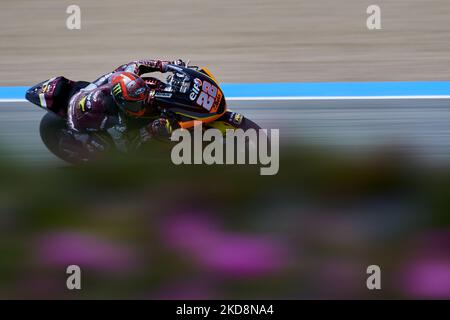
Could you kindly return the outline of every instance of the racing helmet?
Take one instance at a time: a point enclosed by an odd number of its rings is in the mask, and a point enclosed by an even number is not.
[[[150,90],[143,79],[134,73],[128,72],[122,72],[112,77],[112,84],[111,93],[115,102],[122,111],[127,114],[136,117],[142,116],[145,112],[145,102],[149,94]]]

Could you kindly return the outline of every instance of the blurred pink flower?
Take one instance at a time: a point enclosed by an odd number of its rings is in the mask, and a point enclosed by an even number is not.
[[[59,232],[46,235],[38,239],[36,253],[37,257],[43,264],[50,265],[62,266],[66,267],[72,264],[78,265],[82,268],[89,268],[101,271],[110,272],[125,271],[136,267],[136,257],[130,248],[125,245],[106,240],[98,236],[89,234],[72,232]]]
[[[411,265],[403,271],[402,284],[403,291],[408,295],[417,298],[446,299],[450,298],[450,260],[444,260],[440,258],[423,258],[423,261],[410,261]]]
[[[284,269],[288,263],[288,255],[284,246],[273,238],[251,235],[232,233],[224,231],[218,223],[204,214],[195,213],[171,215],[166,219],[162,229],[164,239],[166,244],[183,254],[187,254],[205,269],[225,275],[235,277],[258,277],[278,272]]]
[[[414,255],[405,262],[401,277],[401,286],[402,292],[409,296],[416,298],[447,299],[450,298],[450,230],[442,230],[429,233],[424,237],[420,238],[414,246]]]
[[[286,263],[286,256],[283,249],[271,239],[266,239],[259,237],[228,234],[224,235],[215,242],[210,244],[208,249],[195,252],[199,260],[205,267],[210,268],[218,272],[235,277],[254,277],[263,276],[271,273],[278,272],[284,268]]]

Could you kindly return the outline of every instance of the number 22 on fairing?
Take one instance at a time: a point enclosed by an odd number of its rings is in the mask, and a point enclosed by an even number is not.
[[[203,107],[209,111],[210,111],[214,104],[217,95],[218,89],[217,87],[206,81],[203,81],[202,91],[199,96],[197,100],[197,104]]]

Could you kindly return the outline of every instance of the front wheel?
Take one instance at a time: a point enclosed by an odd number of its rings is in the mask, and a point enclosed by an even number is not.
[[[261,127],[253,121],[245,117],[241,114],[232,111],[228,111],[217,120],[213,122],[208,124],[208,127],[217,129],[221,131],[225,137],[227,130],[235,130],[240,129],[247,133],[250,130],[256,130],[256,141],[251,142],[248,136],[245,140],[246,144],[246,147],[255,148],[259,145],[261,138],[265,140],[269,144],[270,140],[266,133],[267,132],[262,131]],[[244,149],[240,151],[245,151]],[[226,143],[226,140],[223,141]]]

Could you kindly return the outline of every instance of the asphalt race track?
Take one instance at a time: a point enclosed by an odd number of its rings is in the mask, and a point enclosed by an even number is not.
[[[234,100],[229,102],[230,109],[240,112],[265,128],[279,128],[282,142],[300,142],[350,152],[362,152],[383,146],[396,147],[409,154],[428,163],[450,164],[450,99],[400,99],[398,100],[298,100],[276,101],[242,101]],[[0,157],[11,159],[35,165],[42,164],[57,164],[61,162],[48,152],[39,137],[39,123],[45,111],[26,102],[0,102]]]

